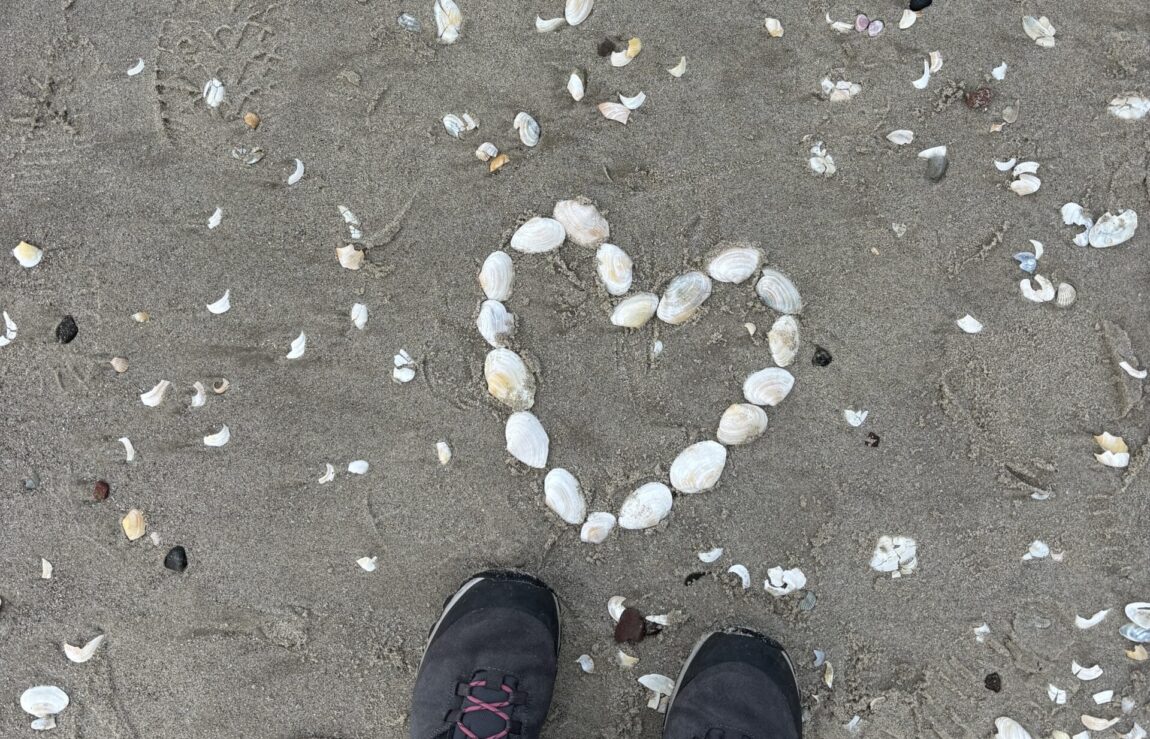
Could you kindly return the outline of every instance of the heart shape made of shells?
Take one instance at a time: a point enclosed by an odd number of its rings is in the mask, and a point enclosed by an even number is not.
[[[774,365],[751,373],[743,383],[744,402],[731,404],[721,416],[714,439],[696,442],[680,452],[669,468],[669,487],[661,481],[646,482],[627,496],[617,514],[605,511],[589,512],[578,480],[564,468],[550,469],[544,480],[545,504],[565,523],[581,526],[581,540],[601,544],[616,526],[633,530],[652,528],[668,516],[674,503],[671,488],[682,494],[700,493],[715,487],[726,465],[728,448],[753,442],[766,430],[768,419],[763,407],[779,405],[792,390],[795,377],[785,368],[796,358],[800,337],[798,316],[803,306],[799,292],[787,275],[765,266],[754,288],[764,303],[780,314],[767,336]],[[706,272],[691,271],[671,279],[661,296],[648,292],[631,292],[633,261],[621,247],[608,242],[610,225],[594,204],[584,199],[559,200],[551,217],[533,217],[520,225],[510,239],[510,248],[526,255],[552,252],[568,240],[578,246],[596,248],[597,276],[610,295],[624,298],[615,305],[608,320],[623,330],[642,328],[653,316],[673,326],[689,321],[711,294],[713,281],[734,284],[744,283],[762,267],[763,253],[755,246],[739,245],[722,248],[707,261]],[[515,331],[515,316],[503,304],[511,297],[515,276],[514,263],[506,250],[493,251],[485,260],[477,277],[485,296],[477,317],[477,330],[491,347],[483,366],[488,393],[511,411],[505,426],[506,449],[515,459],[531,468],[545,469],[551,444],[542,422],[532,413],[537,387],[534,375],[510,345]]]

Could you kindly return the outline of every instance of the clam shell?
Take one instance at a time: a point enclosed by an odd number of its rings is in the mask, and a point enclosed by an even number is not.
[[[743,393],[747,401],[760,406],[766,405],[775,406],[788,396],[794,384],[794,377],[786,369],[771,367],[756,372],[747,377],[743,385]]]
[[[142,512],[137,509],[132,509],[121,519],[121,526],[124,533],[129,541],[134,541],[144,536],[146,529],[146,523]]]
[[[575,101],[581,101],[585,95],[585,76],[582,71],[575,69],[570,74],[566,87],[568,92]]]
[[[756,439],[766,430],[768,423],[768,417],[761,407],[747,403],[731,404],[724,412],[720,420],[716,437],[720,443],[731,445],[738,445],[748,443]]]
[[[997,732],[993,739],[1033,739],[1032,735],[1016,721],[1008,717],[1000,717],[995,720],[995,725]]]
[[[1133,210],[1127,209],[1116,215],[1107,212],[1099,218],[1089,230],[1088,237],[1090,246],[1097,248],[1105,248],[1121,244],[1133,237],[1138,225],[1137,213]]]
[[[779,312],[786,314],[801,314],[803,307],[802,299],[793,282],[785,274],[773,269],[765,268],[760,279],[756,285],[756,292],[766,305]]]
[[[541,253],[550,251],[561,245],[566,237],[566,232],[563,225],[558,221],[552,218],[540,217],[533,217],[520,226],[513,235],[510,242],[511,248],[524,253]]]
[[[629,328],[639,328],[646,324],[655,313],[659,304],[659,297],[651,293],[636,293],[617,304],[611,314],[610,319],[612,325]]]
[[[1121,636],[1130,641],[1136,643],[1150,643],[1150,628],[1142,627],[1134,623],[1127,623],[1120,627],[1119,632]]]
[[[577,26],[587,19],[591,13],[594,5],[594,0],[567,0],[565,5],[564,16],[568,24],[572,26]]]
[[[597,105],[598,109],[603,116],[609,120],[619,122],[625,125],[628,121],[631,113],[631,108],[621,103],[617,103],[612,101],[606,101]]]
[[[549,471],[544,480],[544,494],[545,504],[561,519],[567,523],[580,526],[586,518],[586,503],[577,479],[564,468],[556,468]]]
[[[1038,191],[1041,186],[1041,180],[1035,174],[1024,173],[1010,184],[1010,189],[1017,194],[1021,196],[1029,195]]]
[[[1126,605],[1124,609],[1125,616],[1134,624],[1144,629],[1150,629],[1150,603],[1146,602],[1134,602]]]
[[[775,321],[768,335],[768,341],[773,360],[779,367],[786,367],[792,363],[797,353],[800,343],[800,329],[797,321],[792,315],[783,315]]]
[[[763,255],[760,249],[748,246],[734,246],[723,249],[710,260],[707,267],[707,271],[711,278],[717,281],[727,283],[740,283],[751,277],[760,266],[762,261]]]
[[[481,161],[486,162],[499,154],[498,148],[492,142],[484,142],[478,146],[475,152],[476,157]]]
[[[43,252],[40,248],[25,241],[20,241],[16,247],[11,252],[21,266],[25,268],[31,268],[36,266],[42,260]]]
[[[528,113],[520,111],[514,120],[513,127],[518,131],[521,142],[528,147],[534,147],[539,143],[541,132],[538,122]]]
[[[357,248],[352,244],[348,244],[342,247],[336,248],[337,259],[342,267],[349,270],[357,270],[362,267],[365,257],[365,253]]]
[[[515,316],[509,312],[501,302],[494,300],[487,300],[482,303],[476,323],[479,332],[489,345],[496,348],[505,347],[509,342],[514,333],[515,325]]]
[[[442,44],[453,44],[458,40],[462,23],[462,16],[458,5],[452,0],[436,0],[434,11],[437,27],[437,37]]]
[[[41,718],[47,717],[60,713],[68,706],[70,701],[68,695],[62,690],[55,686],[41,685],[29,688],[22,693],[20,699],[21,708],[28,714]]]
[[[492,300],[504,301],[510,298],[514,282],[515,271],[511,257],[504,251],[493,251],[485,260],[478,275],[479,284],[487,297]]]
[[[599,277],[609,294],[617,296],[623,295],[630,289],[632,282],[633,262],[624,250],[614,244],[602,243],[597,252],[597,269]]]
[[[656,315],[663,321],[670,324],[681,324],[690,319],[706,299],[710,296],[712,288],[711,280],[701,272],[694,271],[675,277],[668,285],[659,301]]]
[[[484,365],[484,373],[489,393],[495,398],[514,411],[522,411],[531,408],[534,402],[535,379],[521,358],[513,351],[503,348],[495,348],[487,354]]]
[[[549,451],[549,439],[542,425],[534,415],[527,411],[521,411],[512,414],[508,419],[505,430],[506,447],[508,452],[519,461],[533,468],[541,469],[545,467]]]
[[[672,486],[680,492],[688,494],[698,493],[710,489],[716,485],[725,466],[727,455],[726,447],[717,442],[708,440],[691,445],[682,451],[671,464],[669,475]]]
[[[589,514],[581,529],[580,539],[587,543],[599,544],[606,540],[616,524],[616,519],[613,514],[606,512],[596,512]]]
[[[636,530],[649,528],[658,524],[670,513],[673,502],[672,494],[667,486],[659,482],[649,482],[636,489],[623,502],[618,517],[618,525],[625,529]]]
[[[594,247],[606,240],[610,234],[609,224],[594,205],[586,201],[573,199],[556,202],[553,212],[553,218],[565,228],[567,238],[577,245]]]

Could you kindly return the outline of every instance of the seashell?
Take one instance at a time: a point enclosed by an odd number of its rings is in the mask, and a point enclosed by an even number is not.
[[[700,272],[694,271],[673,278],[666,288],[658,303],[657,316],[664,322],[675,325],[681,324],[690,319],[711,294],[712,286],[710,278]]]
[[[531,467],[541,469],[545,467],[549,451],[549,439],[542,425],[534,415],[527,411],[520,411],[512,414],[508,419],[505,429],[506,449],[514,458]]]
[[[123,373],[127,371],[129,365],[127,359],[123,357],[114,357],[110,360],[110,364],[117,373]]]
[[[1069,283],[1064,282],[1059,284],[1056,293],[1055,301],[1057,306],[1063,308],[1071,306],[1076,300],[1076,289]]]
[[[609,101],[600,103],[597,107],[601,114],[607,119],[625,124],[628,122],[631,111],[626,105]]]
[[[218,432],[203,437],[203,442],[206,446],[213,447],[221,447],[228,443],[230,439],[230,429],[225,423]]]
[[[498,171],[510,161],[510,157],[506,153],[502,153],[489,161],[488,165],[489,173],[493,174]]]
[[[354,460],[348,464],[347,471],[352,474],[363,475],[369,471],[371,465],[365,460]]]
[[[803,307],[802,299],[793,282],[785,274],[770,268],[764,268],[762,275],[755,288],[758,295],[768,307],[785,314],[801,314]]]
[[[768,579],[764,581],[764,587],[767,592],[776,597],[782,597],[803,589],[806,585],[807,579],[804,573],[798,568],[787,569],[777,566],[768,569]]]
[[[194,394],[189,406],[195,408],[204,406],[207,400],[206,393],[206,389],[202,382],[197,381],[193,384]]]
[[[1028,732],[1017,722],[1008,717],[1000,717],[995,720],[995,725],[997,732],[993,739],[1033,739],[1032,735]]]
[[[634,96],[625,96],[620,93],[619,96],[620,101],[624,106],[630,110],[635,110],[642,106],[646,99],[646,94],[641,91]]]
[[[106,638],[104,634],[99,634],[88,642],[82,647],[77,647],[68,643],[63,644],[63,651],[65,655],[71,662],[80,664],[89,661],[94,655],[96,651]]]
[[[1136,643],[1150,643],[1150,628],[1141,627],[1133,623],[1128,623],[1119,628],[1119,634],[1129,641]]]
[[[230,289],[226,289],[222,297],[212,303],[207,305],[206,307],[210,313],[218,315],[225,313],[231,308],[230,297]]]
[[[609,59],[610,65],[617,68],[627,66],[632,61],[634,57],[628,53],[626,49],[623,50],[615,51],[610,54]]]
[[[866,420],[869,415],[869,411],[863,410],[844,409],[843,414],[845,421],[852,427],[856,428],[861,426]]]
[[[422,25],[418,19],[409,13],[402,13],[397,18],[398,25],[405,30],[414,33],[419,33],[422,29]]]
[[[829,177],[838,172],[832,156],[828,154],[822,141],[818,141],[810,149],[811,156],[808,161],[810,168],[814,174]]]
[[[682,56],[677,64],[673,67],[667,70],[673,77],[680,78],[685,74],[687,67],[687,60],[685,56]]]
[[[622,649],[618,649],[616,659],[619,666],[625,669],[629,669],[635,666],[639,662],[639,658],[625,653]]]
[[[751,403],[760,406],[766,405],[776,406],[785,399],[792,389],[794,384],[794,376],[784,368],[770,367],[751,374],[745,380],[743,384],[743,391],[745,399]]]
[[[504,251],[495,251],[488,255],[484,262],[478,275],[479,284],[487,297],[492,300],[505,301],[511,296],[515,273],[512,258]]]
[[[1067,701],[1068,696],[1066,691],[1057,687],[1051,683],[1047,687],[1047,694],[1050,700],[1057,705],[1064,705]]]
[[[1012,170],[1017,162],[1017,158],[1013,158],[1006,160],[994,160],[994,165],[999,172],[1004,172]]]
[[[720,282],[735,284],[741,283],[753,275],[761,265],[763,255],[761,250],[752,246],[732,246],[723,249],[710,259],[707,266],[707,272],[711,278]]]
[[[225,378],[221,378],[213,383],[213,392],[216,394],[224,394],[230,387],[230,382]]]
[[[521,111],[516,116],[513,123],[513,127],[518,131],[519,137],[522,143],[529,147],[534,147],[539,143],[541,135],[541,130],[537,121],[530,114]]]
[[[797,353],[800,342],[800,329],[797,321],[792,315],[783,315],[776,320],[768,334],[768,343],[773,359],[778,366],[785,367],[792,363]]]
[[[288,177],[286,182],[289,186],[297,184],[303,177],[305,170],[304,162],[297,158],[294,161],[294,168],[292,173]]]
[[[1082,714],[1080,717],[1083,724],[1088,730],[1095,731],[1104,731],[1120,721],[1122,717],[1117,717],[1109,719],[1104,719],[1086,714]]]
[[[141,56],[133,66],[126,70],[126,75],[130,77],[140,74],[145,69],[145,61]]]
[[[135,541],[144,536],[146,529],[146,525],[144,517],[141,511],[137,509],[132,509],[121,519],[121,526],[124,533],[129,541]]]
[[[1092,698],[1096,704],[1101,705],[1107,704],[1113,700],[1114,694],[1114,690],[1108,690],[1104,691],[1092,694]]]
[[[355,327],[360,330],[365,328],[369,316],[367,306],[361,303],[354,303],[349,313],[350,319]]]
[[[1097,625],[1108,615],[1111,609],[1104,609],[1095,613],[1089,618],[1084,618],[1080,616],[1076,616],[1075,623],[1076,627],[1081,630],[1085,630]]]
[[[585,95],[585,75],[580,69],[574,69],[570,74],[567,83],[566,88],[574,101],[581,101]]]
[[[650,674],[639,677],[638,682],[652,692],[647,704],[648,708],[664,713],[666,709],[664,701],[671,695],[675,687],[675,682],[667,676],[658,674]]]
[[[531,408],[534,403],[535,381],[523,360],[513,351],[503,348],[495,348],[487,354],[484,365],[484,373],[489,393],[495,398],[514,411],[522,411]]]
[[[1125,650],[1126,656],[1133,661],[1140,662],[1147,661],[1150,657],[1150,651],[1140,644],[1138,644],[1133,649]]]
[[[745,565],[737,563],[732,565],[727,569],[727,573],[736,575],[740,580],[744,590],[749,589],[751,584],[751,580],[749,572]]]
[[[477,320],[477,327],[480,334],[487,342],[491,346],[496,348],[505,347],[513,335],[515,328],[515,316],[508,311],[501,302],[493,300],[487,300],[482,303]]]
[[[835,31],[839,33],[847,33],[854,30],[854,25],[843,21],[833,21],[828,10],[825,15],[826,22]]]
[[[931,73],[929,60],[923,60],[923,73],[921,77],[913,81],[912,84],[916,89],[924,90],[928,87],[931,77]]]
[[[287,359],[297,359],[303,356],[306,350],[307,338],[305,333],[301,332],[299,336],[294,340],[292,341],[289,353],[286,356]]]
[[[1106,248],[1123,243],[1133,237],[1138,225],[1137,213],[1131,209],[1127,209],[1116,215],[1107,212],[1097,220],[1089,230],[1088,238],[1090,246],[1097,248]]]
[[[1023,174],[1010,184],[1010,189],[1018,195],[1023,196],[1032,194],[1040,189],[1041,185],[1041,180],[1036,176],[1032,174]]]
[[[377,568],[377,556],[364,556],[356,560],[357,565],[367,572],[374,572]]]
[[[629,328],[638,328],[643,326],[655,313],[659,304],[659,297],[653,294],[643,292],[630,296],[616,305],[611,314],[610,319],[612,325]]]
[[[1044,559],[1050,556],[1051,553],[1048,545],[1044,542],[1040,540],[1034,540],[1028,547],[1027,553],[1022,556],[1022,560],[1027,561],[1031,560]]]
[[[454,114],[448,114],[443,117],[442,122],[445,129],[451,136],[458,139],[462,138],[462,134],[467,130],[467,125],[464,120]]]
[[[900,29],[905,30],[914,25],[917,20],[918,14],[908,8],[904,10],[899,22],[898,25]]]
[[[724,412],[720,420],[716,436],[719,442],[728,445],[741,445],[755,440],[767,429],[768,419],[766,414],[761,407],[747,403],[730,405]]]
[[[28,688],[20,696],[20,706],[25,712],[38,718],[30,726],[35,730],[47,730],[55,727],[54,716],[66,709],[70,701],[69,696],[57,686],[40,685]]]
[[[162,402],[164,395],[171,384],[170,381],[162,380],[150,390],[144,393],[139,396],[141,401],[145,406],[152,407],[156,407]]]
[[[1045,48],[1050,48],[1055,46],[1055,38],[1056,30],[1047,17],[1043,16],[1037,19],[1032,16],[1025,16],[1023,19],[1023,28],[1025,33],[1038,45]]]
[[[206,83],[201,94],[209,108],[217,108],[221,105],[226,93],[225,87],[219,79],[213,78]]]
[[[553,218],[560,223],[565,231],[567,238],[577,245],[591,247],[598,246],[610,236],[609,224],[594,205],[584,200],[561,200],[556,203],[553,212]]]
[[[1020,281],[1020,290],[1024,298],[1030,301],[1039,303],[1048,302],[1054,299],[1056,295],[1055,288],[1048,278],[1037,273],[1034,277],[1034,281],[1039,286],[1037,290],[1032,286],[1031,279],[1027,278]]]
[[[647,529],[657,525],[670,513],[673,502],[672,494],[667,486],[659,482],[649,482],[639,487],[626,498],[621,506],[617,521],[620,527],[631,530]]]
[[[41,579],[51,579],[53,574],[53,567],[52,563],[41,557]]]
[[[1105,432],[1102,434],[1094,437],[1095,442],[1105,451],[1095,454],[1097,461],[1106,466],[1117,468],[1124,468],[1128,466],[1130,457],[1128,448],[1123,438]]]
[[[475,154],[480,161],[486,162],[500,154],[498,149],[492,142],[484,142],[476,149]]]
[[[16,339],[18,334],[18,329],[17,325],[7,312],[3,312],[4,333],[0,337],[0,347],[6,346]],[[113,358],[113,367],[116,367],[115,360],[121,358]],[[123,360],[125,368],[127,360]]]
[[[904,536],[895,536],[883,535],[878,540],[870,562],[871,568],[878,572],[891,573],[893,578],[912,573],[917,567],[917,545],[915,539]]]
[[[416,374],[415,363],[412,357],[408,354],[406,350],[401,349],[393,358],[393,366],[392,377],[394,382],[404,384],[413,380]]]
[[[540,217],[533,217],[520,226],[513,235],[510,242],[511,248],[524,253],[541,253],[553,250],[562,244],[567,235],[564,227],[559,221],[552,218]]]
[[[956,323],[962,331],[968,334],[975,334],[981,332],[983,329],[983,324],[968,314],[962,318],[957,320]]]
[[[587,19],[591,13],[594,5],[594,0],[566,0],[564,15],[566,22],[571,26],[577,26]]]
[[[1067,225],[1076,225],[1085,226],[1089,229],[1093,224],[1092,219],[1087,215],[1085,210],[1080,204],[1073,202],[1068,202],[1062,206],[1060,211],[1063,221]]]
[[[940,51],[929,52],[929,68],[932,73],[936,73],[940,71],[943,65],[943,60]]]
[[[994,79],[1001,81],[1005,79],[1006,74],[1008,67],[1007,63],[1004,62],[991,70],[991,74]]]
[[[596,512],[589,514],[581,529],[580,539],[587,543],[599,544],[606,540],[616,524],[616,519],[613,514],[606,512]],[[637,662],[635,657],[633,662],[626,666],[630,666]]]
[[[544,480],[544,500],[546,505],[561,519],[568,524],[581,525],[586,518],[586,503],[577,479],[568,471],[562,468],[554,468],[548,472]]]
[[[626,598],[622,596],[612,596],[608,601],[607,607],[609,614],[615,623],[619,622],[625,609],[625,604]]]
[[[625,294],[631,288],[633,262],[626,252],[617,246],[609,243],[603,243],[597,251],[597,269],[599,277],[609,294],[617,296]]]
[[[135,458],[135,451],[134,446],[128,437],[121,437],[117,440],[123,445],[125,452],[125,461],[131,463]]]
[[[535,22],[535,27],[537,32],[544,33],[556,30],[566,23],[565,18],[559,17],[548,19],[544,19],[537,15]]]
[[[207,225],[208,229],[211,230],[219,226],[222,221],[222,216],[223,212],[221,208],[217,207],[209,218]]]
[[[765,20],[765,27],[771,37],[776,38],[782,37],[784,34],[784,29],[778,18],[768,17]]]
[[[1079,664],[1075,661],[1072,661],[1071,671],[1073,675],[1083,681],[1092,681],[1103,675],[1103,669],[1098,665],[1087,668]]]
[[[724,554],[724,548],[720,547],[717,547],[704,552],[698,552],[697,555],[700,561],[707,563],[712,563],[718,560]]]
[[[325,463],[325,474],[317,479],[318,484],[325,484],[334,480],[335,474],[335,469],[333,465],[329,463]]]
[[[20,241],[16,247],[11,252],[21,266],[25,268],[32,268],[39,264],[42,260],[43,252],[40,248],[25,241]]]
[[[361,268],[363,264],[365,256],[364,252],[357,249],[353,244],[349,244],[335,250],[337,255],[337,259],[342,267],[349,270],[357,270]]]
[[[1114,98],[1109,102],[1108,109],[1111,115],[1124,120],[1140,120],[1150,113],[1150,98],[1137,94],[1128,93]]]
[[[687,494],[699,493],[712,488],[717,484],[725,466],[728,451],[721,443],[707,440],[693,444],[682,451],[672,463],[669,472],[670,482],[677,491]]]
[[[459,7],[453,0],[435,0],[434,11],[437,27],[437,36],[440,43],[448,45],[455,43],[458,39],[461,31],[462,17]]]
[[[150,316],[147,312],[142,311],[135,313],[131,316],[136,322],[141,323],[147,322],[150,318]]]
[[[861,92],[861,85],[845,80],[840,80],[836,82],[832,82],[829,78],[823,78],[820,82],[820,89],[830,102],[843,102],[848,101]]]
[[[576,660],[583,672],[590,674],[595,673],[595,664],[593,658],[586,654],[582,654]]]
[[[871,21],[866,30],[867,36],[874,38],[881,34],[885,28],[885,22],[879,19],[876,19]]]
[[[1138,627],[1145,629],[1150,629],[1150,603],[1144,602],[1134,602],[1126,605],[1124,609],[1124,613],[1128,620]]]
[[[896,145],[904,145],[912,143],[914,139],[914,135],[913,131],[906,129],[893,130],[886,136],[887,140]]]
[[[1040,163],[1033,161],[1024,161],[1016,165],[1012,171],[1012,176],[1017,177],[1023,174],[1035,174],[1040,167]]]

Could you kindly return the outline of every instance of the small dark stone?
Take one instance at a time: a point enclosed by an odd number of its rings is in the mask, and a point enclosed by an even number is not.
[[[646,621],[644,615],[637,609],[630,607],[626,607],[621,615],[614,632],[614,638],[617,643],[637,643],[643,640],[646,634]]]
[[[1002,679],[998,672],[993,672],[985,676],[984,684],[986,688],[996,693],[1000,692],[1002,688]]]
[[[875,432],[871,432],[866,435],[865,444],[869,447],[875,448],[879,446],[881,440],[879,436]]]
[[[812,361],[815,366],[824,367],[828,366],[832,362],[833,358],[830,352],[825,348],[816,345]]]
[[[707,574],[706,572],[694,572],[689,574],[688,574],[684,580],[684,585],[689,587]]]
[[[100,480],[94,484],[93,496],[96,501],[104,501],[109,497],[110,491],[110,486],[106,481]]]
[[[167,554],[164,559],[164,567],[175,572],[182,572],[187,568],[188,562],[186,550],[183,546],[174,546]]]
[[[932,0],[910,0],[909,7],[910,10],[917,12],[925,9],[932,4]]]
[[[597,47],[597,52],[600,57],[607,57],[619,49],[618,48],[615,40],[609,37],[602,40]]]
[[[971,109],[984,110],[989,107],[993,96],[992,90],[988,87],[984,86],[972,91],[966,93],[964,97],[965,104]]]
[[[67,344],[74,340],[78,333],[78,327],[74,319],[71,315],[66,315],[58,325],[55,331],[56,337],[61,344]]]

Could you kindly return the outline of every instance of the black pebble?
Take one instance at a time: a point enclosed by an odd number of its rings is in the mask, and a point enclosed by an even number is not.
[[[916,12],[923,10],[932,4],[932,0],[910,0],[909,9]]]
[[[881,440],[879,436],[875,432],[871,432],[866,435],[865,444],[869,447],[875,448],[879,446]]]
[[[167,554],[164,559],[164,567],[175,572],[182,572],[187,568],[188,562],[186,550],[183,546],[174,546]]]
[[[600,42],[597,48],[597,52],[600,57],[606,57],[618,50],[616,43],[612,38],[606,38]]]
[[[1002,688],[1002,683],[1001,676],[996,672],[986,675],[984,682],[986,688],[996,693],[1000,692]]]
[[[707,574],[706,572],[694,572],[689,574],[688,574],[684,580],[684,586],[690,586],[696,582]]]
[[[63,344],[69,344],[78,334],[78,327],[74,319],[71,315],[66,315],[56,328],[55,333],[59,342]]]
[[[833,358],[830,352],[825,348],[816,345],[815,351],[813,356],[812,361],[815,366],[824,367],[828,366],[832,362]]]

